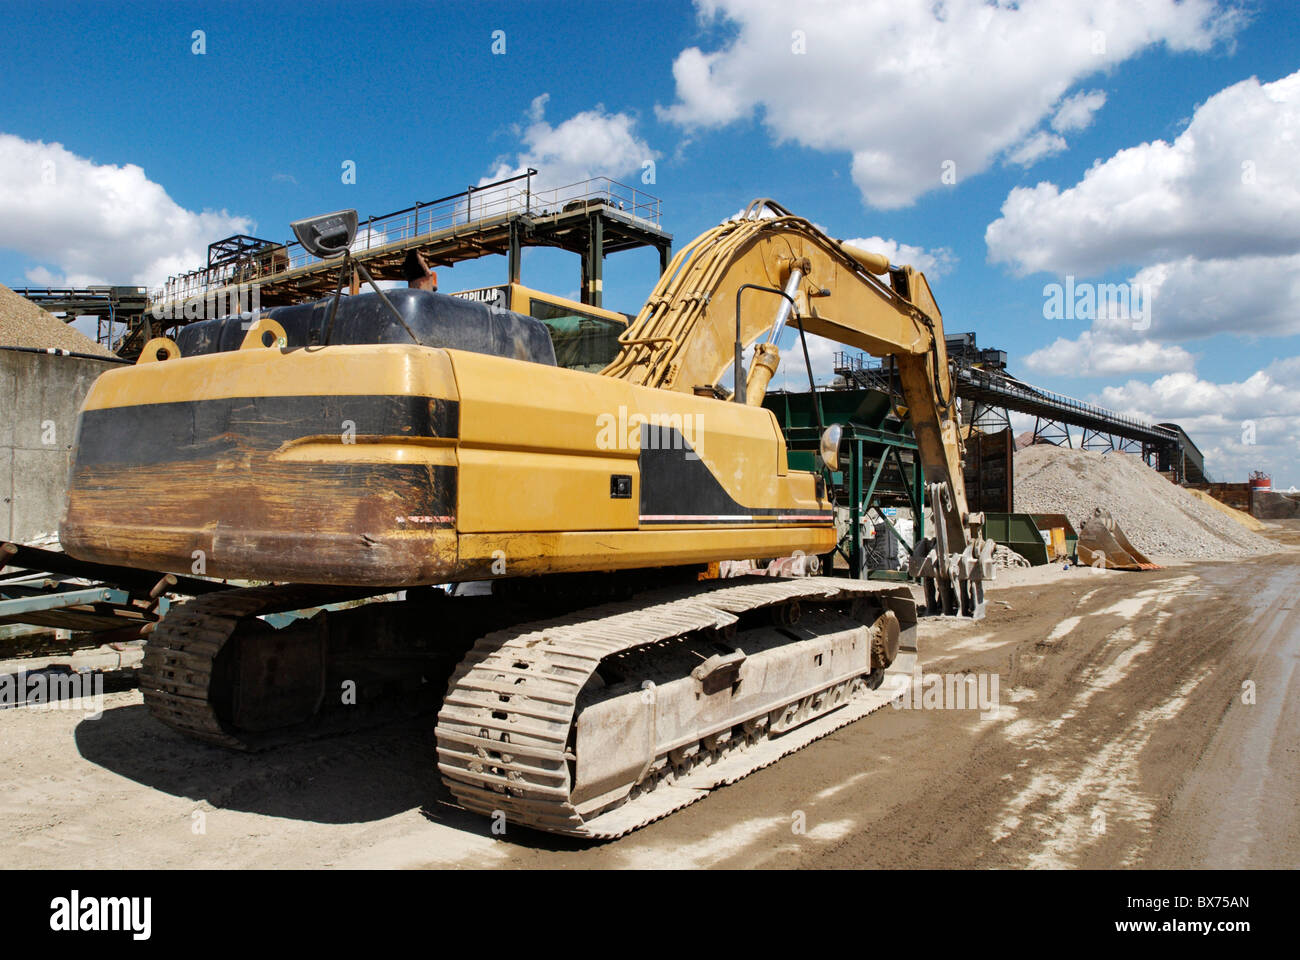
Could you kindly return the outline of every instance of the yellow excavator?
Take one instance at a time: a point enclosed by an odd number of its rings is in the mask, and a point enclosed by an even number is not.
[[[939,310],[922,273],[836,241],[771,200],[760,200],[680,250],[598,374],[558,365],[551,335],[540,320],[494,305],[418,289],[379,291],[197,323],[148,344],[136,365],[100,376],[81,411],[61,542],[75,558],[247,582],[173,606],[148,639],[140,686],[152,715],[192,737],[243,750],[353,727],[398,710],[437,707],[437,765],[454,799],[466,808],[548,832],[614,838],[691,802],[893,700],[915,667],[917,606],[907,586],[812,575],[837,544],[833,501],[822,472],[790,469],[780,425],[762,404],[787,327],[895,359],[926,479],[931,536],[917,543],[910,562],[930,612],[981,617],[993,546],[964,500],[961,433]],[[308,251],[347,262],[356,212],[346,211],[293,224]],[[819,459],[829,472],[839,469],[839,428],[825,426]],[[726,577],[738,559],[771,575]],[[464,597],[446,585],[489,582]]]

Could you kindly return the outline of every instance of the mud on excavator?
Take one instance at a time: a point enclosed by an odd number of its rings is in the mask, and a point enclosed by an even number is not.
[[[910,564],[931,612],[981,617],[993,546],[966,505],[958,417],[939,310],[922,273],[836,241],[771,200],[760,200],[679,251],[599,374],[560,367],[545,325],[511,310],[418,289],[361,294],[188,325],[174,340],[152,340],[135,366],[103,374],[81,411],[62,544],[76,558],[270,584],[225,589],[174,606],[148,640],[141,685],[150,713],[174,729],[205,741],[247,750],[354,726],[399,708],[437,707],[437,765],[454,799],[464,807],[549,832],[613,838],[668,813],[891,701],[916,665],[916,605],[908,587],[829,576],[716,576],[723,560],[764,559],[773,573],[809,572],[837,546],[834,506],[822,473],[790,469],[781,428],[761,402],[781,356],[776,344],[786,326],[896,360],[925,478],[933,535],[917,543]],[[347,257],[347,216],[298,223],[329,253]],[[490,580],[491,596],[451,596],[436,585]],[[820,457],[828,471],[838,469],[838,429],[826,425]],[[287,626],[269,614],[300,611]],[[747,375],[742,350],[756,345]]]

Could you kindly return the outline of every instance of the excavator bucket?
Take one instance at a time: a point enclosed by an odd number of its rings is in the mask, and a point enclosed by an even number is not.
[[[1091,566],[1098,565],[1111,569],[1130,570],[1154,570],[1160,568],[1133,546],[1109,512],[1101,508],[1096,508],[1093,515],[1084,522],[1078,537],[1077,550],[1080,563]]]

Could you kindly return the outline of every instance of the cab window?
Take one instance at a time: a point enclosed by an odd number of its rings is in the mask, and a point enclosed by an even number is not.
[[[530,302],[530,315],[546,324],[550,332],[559,366],[589,372],[598,372],[610,363],[619,352],[618,338],[626,328],[622,323],[576,311],[570,307],[532,298]]]

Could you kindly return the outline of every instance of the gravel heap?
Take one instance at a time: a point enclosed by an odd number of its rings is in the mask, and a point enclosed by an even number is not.
[[[1109,511],[1133,545],[1154,560],[1216,560],[1276,552],[1278,544],[1246,529],[1239,523],[1164,478],[1135,455],[1081,450],[1038,444],[1016,452],[1014,459],[1014,497],[1017,512],[1065,514],[1078,529],[1097,506]]]
[[[13,346],[43,348],[58,348],[73,352],[110,357],[112,353],[68,324],[4,286],[0,284],[0,346]]]

